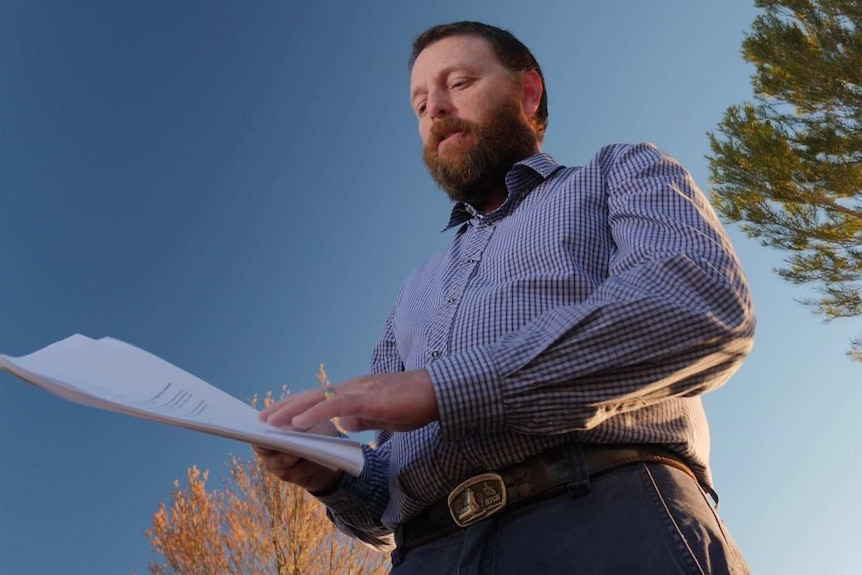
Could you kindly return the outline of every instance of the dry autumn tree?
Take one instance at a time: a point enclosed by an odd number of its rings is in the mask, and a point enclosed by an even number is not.
[[[338,532],[326,517],[323,507],[302,489],[282,481],[266,473],[256,458],[248,461],[230,456],[230,481],[221,489],[207,490],[208,472],[192,467],[187,471],[188,487],[181,487],[179,481],[175,481],[170,505],[161,503],[146,534],[154,550],[164,560],[150,563],[150,572],[155,575],[275,574],[279,575],[334,574],[368,575],[387,573],[388,556]],[[326,375],[322,365],[319,379],[325,384]],[[264,398],[265,406],[273,401],[271,393]]]

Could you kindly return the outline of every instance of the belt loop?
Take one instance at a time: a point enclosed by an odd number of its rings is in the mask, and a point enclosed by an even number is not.
[[[714,502],[714,506],[715,512],[719,510],[720,501],[717,492],[710,486],[705,484],[701,484],[701,488],[710,495]]]
[[[567,489],[570,495],[574,497],[578,497],[588,494],[591,490],[591,484],[588,469],[586,463],[582,445],[571,443],[569,444],[564,444],[561,448],[567,464],[569,476],[567,485]]]
[[[394,538],[396,547],[392,550],[390,555],[392,567],[396,567],[403,562],[405,553],[404,554],[403,545],[404,541],[403,527],[397,527],[394,532]]]

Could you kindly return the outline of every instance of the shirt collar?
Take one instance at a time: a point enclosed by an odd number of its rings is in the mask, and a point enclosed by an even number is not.
[[[514,164],[511,170],[507,173],[506,182],[508,193],[507,198],[500,209],[502,209],[510,204],[515,196],[525,194],[537,186],[540,181],[531,181],[528,188],[522,190],[523,184],[517,186],[516,182],[523,182],[531,178],[524,178],[524,171],[531,171],[540,176],[541,181],[547,180],[553,173],[564,166],[557,163],[553,157],[546,153],[538,153]],[[462,224],[473,218],[483,215],[471,205],[463,201],[457,203],[453,206],[448,224],[443,230],[444,232],[454,227]]]

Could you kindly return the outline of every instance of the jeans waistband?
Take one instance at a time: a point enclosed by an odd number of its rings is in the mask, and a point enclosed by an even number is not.
[[[567,491],[574,496],[586,495],[591,489],[590,479],[624,465],[647,462],[660,463],[678,468],[697,480],[689,466],[673,454],[658,446],[646,445],[601,445],[567,444],[543,452],[521,463],[499,471],[480,474],[468,479],[453,490],[448,498],[435,502],[420,515],[396,530],[396,543],[398,552],[405,553],[410,550],[453,533],[464,527],[492,516],[511,511],[531,502],[560,494]]]

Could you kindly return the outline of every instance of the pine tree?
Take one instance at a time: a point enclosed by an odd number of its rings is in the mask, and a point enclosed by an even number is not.
[[[755,101],[729,107],[715,133],[709,133],[712,154],[709,158],[714,200],[718,211],[729,221],[739,222],[743,231],[765,245],[789,251],[785,267],[776,272],[790,283],[811,285],[819,297],[802,300],[828,319],[862,315],[862,93],[862,0],[757,0],[756,6],[763,9],[743,43],[743,58],[756,67],[752,79]],[[848,355],[862,362],[862,338],[853,339]]]

